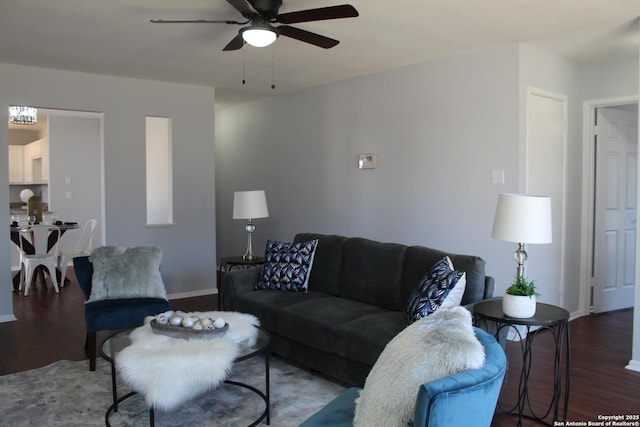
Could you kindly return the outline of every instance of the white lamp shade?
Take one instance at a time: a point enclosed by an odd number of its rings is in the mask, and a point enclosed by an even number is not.
[[[516,194],[500,194],[498,199],[492,233],[492,237],[499,240],[521,243],[535,243],[540,244],[552,242],[551,197]]]
[[[245,219],[264,218],[269,216],[265,192],[264,190],[257,190],[255,191],[240,191],[234,193],[233,219]]]

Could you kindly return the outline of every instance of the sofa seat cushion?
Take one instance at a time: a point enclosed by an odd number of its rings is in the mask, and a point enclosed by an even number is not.
[[[386,312],[386,310],[376,306],[344,298],[330,296],[323,298],[315,298],[281,308],[278,313],[277,330],[279,334],[306,345],[327,352],[335,352],[336,346],[336,331],[341,325],[358,318],[372,314]]]
[[[328,295],[322,292],[314,291],[308,291],[307,293],[281,292],[269,290],[257,290],[253,291],[236,294],[233,310],[253,314],[259,318],[262,326],[269,331],[277,331],[278,317],[278,311],[284,307],[297,304],[309,300],[327,297]]]
[[[87,332],[94,332],[106,330],[114,330],[127,328],[142,325],[146,317],[167,311],[171,309],[170,303],[166,300],[161,298],[133,298],[127,299],[106,300],[86,303],[84,307],[86,328]]]
[[[336,331],[336,353],[342,357],[372,366],[374,365],[379,355],[384,349],[387,343],[406,327],[406,323],[401,311],[385,311],[363,316],[340,325]]]

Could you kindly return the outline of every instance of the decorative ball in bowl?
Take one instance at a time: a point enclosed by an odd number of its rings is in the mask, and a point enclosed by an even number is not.
[[[209,339],[223,337],[230,325],[221,317],[214,319],[206,317],[201,317],[193,313],[187,313],[180,311],[168,311],[157,315],[150,321],[150,325],[154,333],[175,338],[188,339],[194,338],[199,339]]]

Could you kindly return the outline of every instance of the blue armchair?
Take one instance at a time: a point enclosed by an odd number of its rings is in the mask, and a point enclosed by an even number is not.
[[[131,328],[141,326],[144,322],[145,317],[155,315],[171,309],[169,301],[159,298],[126,298],[91,302],[85,303],[84,312],[86,331],[85,351],[90,361],[90,370],[94,372],[96,368],[97,338],[97,332],[101,331]],[[87,301],[90,297],[93,272],[93,267],[90,256],[81,256],[73,259],[74,270],[78,282]]]
[[[477,328],[474,332],[485,349],[486,359],[485,365],[480,369],[468,370],[424,384],[419,389],[416,402],[414,426],[437,427],[463,426],[470,427],[487,427],[491,424],[506,369],[506,355],[493,336]],[[355,399],[359,396],[360,388],[354,387],[348,389],[319,411],[302,423],[299,427],[351,427],[353,421],[355,406]]]

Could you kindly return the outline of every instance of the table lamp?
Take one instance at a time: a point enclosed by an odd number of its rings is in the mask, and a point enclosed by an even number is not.
[[[258,218],[264,218],[269,216],[266,199],[265,190],[257,190],[255,191],[239,191],[234,193],[233,219],[247,219],[249,223],[244,227],[248,234],[247,243],[247,248],[246,252],[242,257],[247,260],[252,260],[257,258],[252,249],[252,234],[255,230],[255,226],[251,220]]]
[[[552,242],[551,210],[551,197],[516,194],[500,194],[498,199],[493,226],[492,237],[496,239],[518,243],[518,247],[514,254],[514,258],[518,265],[516,277],[524,277],[524,263],[527,259],[527,254],[524,247],[525,243],[541,244]]]

